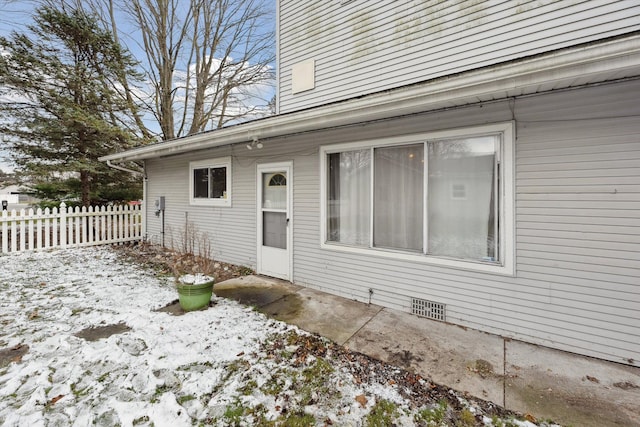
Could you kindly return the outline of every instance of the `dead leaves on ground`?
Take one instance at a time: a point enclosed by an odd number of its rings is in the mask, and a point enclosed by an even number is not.
[[[365,408],[367,404],[368,401],[365,395],[359,395],[355,397],[355,400],[360,404],[362,408]]]
[[[60,395],[53,397],[47,404],[48,406],[52,406],[61,399],[65,396],[65,395],[60,394]]]

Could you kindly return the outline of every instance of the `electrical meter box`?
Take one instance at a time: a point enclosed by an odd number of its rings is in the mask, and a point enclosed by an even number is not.
[[[156,211],[164,211],[165,209],[165,196],[159,196],[155,201],[155,207]]]

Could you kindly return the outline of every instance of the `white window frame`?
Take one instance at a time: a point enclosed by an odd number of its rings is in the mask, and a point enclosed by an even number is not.
[[[190,205],[197,206],[206,206],[229,207],[231,206],[232,198],[232,184],[231,179],[232,175],[231,170],[232,162],[231,157],[222,157],[224,158],[219,158],[196,161],[189,162],[189,199]],[[225,166],[226,170],[226,197],[222,198],[198,198],[194,197],[194,170],[206,168],[220,168]]]
[[[320,146],[320,187],[321,191],[320,210],[320,243],[322,249],[365,255],[371,255],[458,269],[513,276],[515,272],[515,235],[514,192],[515,184],[514,166],[515,127],[513,121],[494,124],[396,137],[324,146]],[[499,214],[500,224],[499,247],[499,262],[468,260],[439,256],[411,253],[397,250],[372,247],[352,246],[336,242],[327,241],[327,211],[328,185],[327,160],[328,154],[348,151],[417,143],[433,140],[483,136],[490,134],[501,134],[502,140],[499,149],[496,154],[500,163],[499,175],[500,181],[500,195]],[[428,214],[425,207],[425,216]]]

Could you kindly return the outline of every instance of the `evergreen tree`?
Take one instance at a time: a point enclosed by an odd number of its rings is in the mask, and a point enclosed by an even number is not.
[[[131,80],[138,78],[132,58],[114,39],[111,33],[101,28],[96,19],[78,10],[62,11],[47,6],[37,10],[34,18],[35,24],[29,27],[29,33],[12,33],[9,38],[0,37],[0,134],[11,135],[9,149],[24,184],[29,184],[40,198],[52,200],[80,200],[83,205],[141,198],[141,181],[127,173],[111,169],[97,160],[101,156],[132,147],[138,142],[134,133],[129,130],[136,112],[131,110],[132,106],[118,93],[118,81],[124,74]]]
[[[1,188],[10,183],[11,176],[3,171],[4,170],[0,169],[0,188]]]

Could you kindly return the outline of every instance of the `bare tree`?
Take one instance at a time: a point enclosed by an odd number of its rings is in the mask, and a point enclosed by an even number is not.
[[[221,127],[230,122],[238,121],[255,113],[256,101],[252,88],[273,84],[273,73],[270,64],[274,62],[275,40],[273,32],[273,13],[262,0],[96,0],[93,7],[98,8],[116,34],[123,32],[119,25],[118,15],[123,13],[132,19],[127,25],[133,27],[144,56],[142,63],[153,90],[153,98],[147,102],[148,110],[158,122],[163,139],[171,139]],[[261,106],[267,112],[272,93],[268,93]]]
[[[123,90],[122,89],[122,94],[125,99],[127,104],[132,112],[132,116],[134,117],[135,123],[143,138],[143,140],[148,141],[152,138],[151,133],[144,124],[140,110],[140,106],[142,104],[138,98],[134,98],[134,94],[129,80],[126,75],[120,74],[118,77]],[[109,22],[111,25],[110,29],[111,29],[115,42],[122,45],[117,29],[116,12],[114,5],[113,0],[106,0],[105,6],[107,7]]]
[[[274,12],[270,0],[33,0],[33,4],[43,4],[65,9],[83,10],[101,20],[103,26],[112,33],[116,42],[126,47],[139,61],[138,67],[147,82],[144,86],[137,85],[122,75],[113,85],[130,107],[136,130],[141,138],[148,141],[158,134],[164,141],[220,127],[261,115],[274,114],[271,106],[274,83],[273,64],[275,60]],[[0,4],[10,4],[15,0],[0,0]]]

